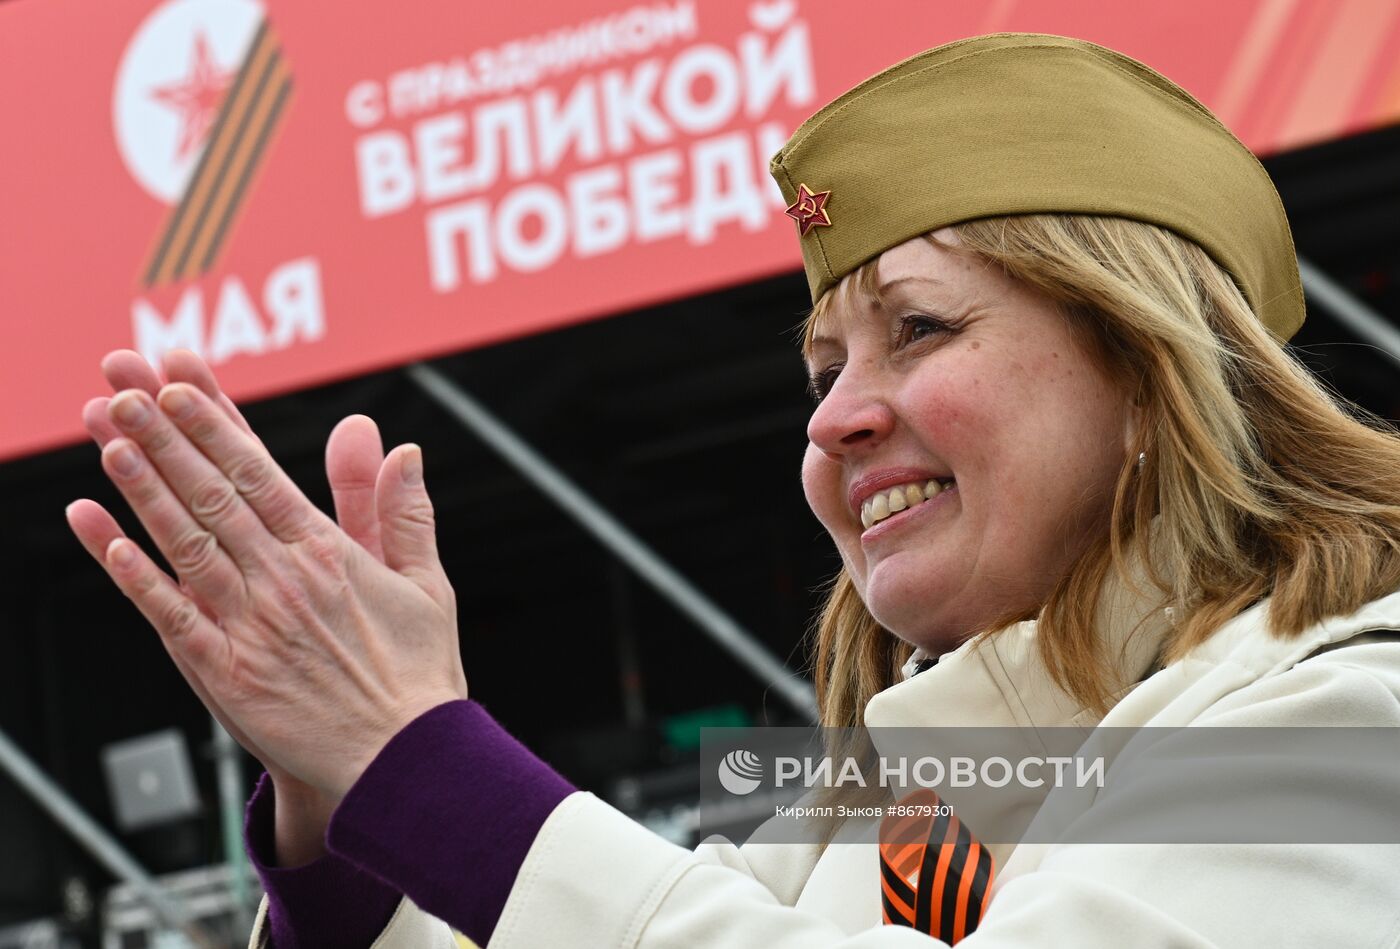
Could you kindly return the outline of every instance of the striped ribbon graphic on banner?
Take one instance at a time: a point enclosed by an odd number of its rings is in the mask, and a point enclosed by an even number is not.
[[[292,77],[275,36],[265,18],[258,28],[235,79],[221,105],[206,146],[181,199],[168,220],[143,275],[144,285],[151,286],[175,282],[208,273],[216,260],[283,113],[292,90]]]
[[[919,789],[897,802],[902,813],[887,815],[880,826],[879,845],[883,919],[886,924],[909,926],[953,945],[978,927],[994,875],[993,857],[931,789]]]

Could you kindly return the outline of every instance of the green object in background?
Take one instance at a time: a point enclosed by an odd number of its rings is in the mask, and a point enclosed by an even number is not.
[[[738,728],[750,726],[751,718],[739,704],[729,704],[692,711],[664,719],[660,726],[668,746],[678,751],[691,751],[699,748],[701,739],[701,728]]]

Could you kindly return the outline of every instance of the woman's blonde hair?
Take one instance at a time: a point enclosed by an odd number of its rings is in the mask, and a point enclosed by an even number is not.
[[[1267,614],[1274,634],[1285,638],[1400,587],[1400,441],[1393,429],[1334,398],[1269,336],[1228,274],[1198,246],[1162,228],[1133,220],[1083,215],[1037,214],[976,220],[953,227],[961,244],[933,242],[949,250],[976,255],[1057,303],[1086,349],[1137,400],[1142,423],[1116,482],[1109,530],[1085,550],[1039,607],[1025,616],[1005,616],[980,633],[991,636],[1017,619],[1038,617],[1038,648],[1056,683],[1089,708],[1107,711],[1114,675],[1096,628],[1100,596],[1114,576],[1130,583],[1129,563],[1138,560],[1176,613],[1161,658],[1166,663],[1181,657],[1255,600],[1272,596]],[[912,648],[881,628],[864,606],[844,569],[834,580],[815,628],[815,677],[824,725],[859,727],[867,700],[895,681]],[[876,263],[872,260],[822,297],[806,322],[804,350],[838,294],[858,293],[877,299]]]

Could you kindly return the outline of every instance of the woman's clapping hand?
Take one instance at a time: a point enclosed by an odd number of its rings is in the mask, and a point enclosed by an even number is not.
[[[343,530],[302,494],[256,439],[196,356],[182,353],[165,363],[171,382],[151,393],[160,381],[136,354],[113,354],[103,365],[110,381],[121,390],[111,401],[92,400],[83,413],[90,432],[103,446],[102,465],[178,575],[178,584],[121,532],[114,518],[94,501],[77,501],[68,510],[74,533],[160,634],[174,661],[212,712],[273,772],[297,780],[328,802],[338,801],[389,738],[421,712],[467,694],[458,645],[454,594],[437,558],[431,502],[423,485],[421,455],[416,445],[399,446],[378,464],[378,437],[370,420],[352,417],[341,424],[328,446],[327,465]]]

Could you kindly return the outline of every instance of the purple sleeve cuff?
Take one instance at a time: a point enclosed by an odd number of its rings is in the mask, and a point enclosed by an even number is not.
[[[275,796],[271,779],[264,773],[246,809],[245,840],[248,854],[268,896],[267,926],[274,949],[305,949],[309,947],[332,949],[362,949],[371,945],[390,921],[402,895],[375,876],[332,854],[296,868],[275,867]]]
[[[442,704],[419,716],[389,741],[344,798],[331,820],[327,835],[328,848],[335,854],[370,871],[410,897],[420,908],[448,923],[480,945],[487,945],[530,847],[547,817],[575,788],[509,734],[478,703],[463,700]]]

